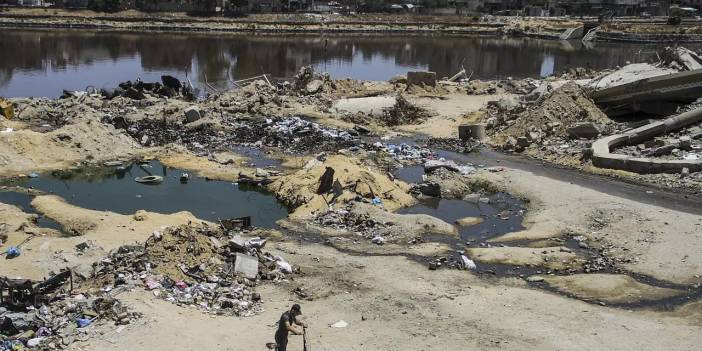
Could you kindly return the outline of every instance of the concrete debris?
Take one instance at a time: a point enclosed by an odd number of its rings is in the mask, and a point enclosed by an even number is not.
[[[502,140],[502,149],[511,151],[522,152],[533,145],[545,146],[551,148],[561,149],[559,144],[569,144],[566,150],[570,150],[570,145],[568,140],[571,136],[568,131],[570,127],[575,131],[579,131],[579,126],[586,122],[597,124],[605,127],[611,123],[610,119],[590,100],[582,89],[575,83],[569,82],[543,97],[533,102],[523,102],[511,110],[499,110],[497,105],[488,106],[486,111],[488,116],[487,120],[488,133],[498,140]]]
[[[407,85],[409,86],[414,85],[427,86],[436,87],[437,77],[435,72],[411,71],[407,73]]]
[[[673,68],[682,71],[689,71],[698,69],[702,69],[702,58],[696,53],[684,47],[667,47],[659,52],[660,61],[659,66]]]
[[[418,183],[417,190],[418,192],[424,195],[432,197],[441,197],[441,187],[438,183],[434,182],[423,182],[419,184]]]
[[[240,253],[237,253],[235,262],[234,271],[236,273],[241,273],[246,277],[250,279],[255,279],[258,274],[258,260],[254,257]]]
[[[590,122],[579,122],[567,128],[567,132],[571,137],[576,138],[592,139],[597,137],[601,133],[600,128],[597,124]]]
[[[596,91],[606,89],[644,79],[660,76],[667,75],[678,72],[676,69],[663,67],[659,67],[646,63],[632,63],[612,72],[605,72],[591,80],[587,85],[587,87]]]
[[[189,123],[194,122],[202,118],[203,114],[197,106],[191,106],[184,111],[185,119],[184,123]]]
[[[356,115],[361,114],[377,118],[382,116],[385,110],[392,108],[396,103],[397,101],[395,96],[370,96],[372,97],[343,98],[336,101],[333,106],[334,112]]]

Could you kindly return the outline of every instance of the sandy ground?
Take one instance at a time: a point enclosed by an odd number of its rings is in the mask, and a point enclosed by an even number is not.
[[[447,253],[447,246],[435,243],[411,246],[399,242],[381,246],[345,239],[342,251],[325,244],[314,244],[283,236],[283,241],[272,241],[267,247],[301,269],[302,274],[291,276],[287,282],[259,286],[267,311],[252,318],[213,317],[154,298],[139,288],[119,296],[145,315],[142,320],[120,332],[70,345],[71,350],[227,349],[261,349],[273,339],[274,325],[282,311],[294,302],[300,302],[310,326],[311,345],[316,350],[448,350],[452,349],[561,350],[694,350],[701,343],[702,304],[694,301],[667,311],[648,309],[626,309],[592,304],[539,288],[519,278],[503,278],[456,270],[428,270],[425,263],[407,259],[416,255],[430,257]],[[553,268],[576,267],[584,257],[550,240],[581,234],[591,246],[604,250],[626,269],[666,281],[689,285],[701,283],[702,259],[702,217],[634,201],[581,186],[519,170],[511,169],[498,173],[481,172],[479,176],[503,190],[530,199],[524,230],[497,238],[488,246],[468,252],[477,261]],[[40,278],[57,269],[69,266],[81,266],[99,259],[108,250],[146,238],[161,227],[197,221],[190,213],[123,215],[75,207],[54,196],[38,196],[31,205],[79,236],[64,236],[57,232],[37,229],[28,215],[11,206],[0,205],[0,222],[8,223],[10,246],[34,235],[19,258],[2,261],[0,275]],[[90,134],[86,121],[43,134],[24,130],[0,137],[0,149],[6,157],[6,174],[71,167],[87,159],[103,160],[147,153],[124,135],[103,127]],[[315,193],[318,180],[328,165],[335,168],[343,186],[361,179],[354,193],[346,192],[340,200],[380,195],[386,208],[392,210],[414,203],[406,185],[348,155],[328,155],[325,162],[290,158],[289,164],[297,168],[278,178],[269,188],[288,202],[305,203],[292,218],[304,222],[309,214],[327,207],[325,199]],[[602,275],[594,277],[544,278],[548,284],[570,295],[613,302],[668,297],[677,292],[653,287],[620,276]],[[451,136],[464,116],[496,96],[449,96],[445,100],[418,97],[418,101],[437,113],[437,117],[405,131]],[[212,178],[232,180],[232,175],[250,169],[234,154],[216,154],[210,161],[172,150],[154,154],[168,164],[189,169]],[[312,294],[312,301],[300,301],[291,290],[301,286]],[[96,244],[84,254],[76,253],[74,245],[89,240]],[[403,225],[420,226],[388,214],[371,213],[375,217],[403,221]],[[328,327],[339,319],[350,323],[345,329]],[[299,338],[293,338],[292,350],[301,350]]]
[[[458,136],[458,126],[465,123],[470,122],[468,114],[478,110],[486,105],[490,101],[495,101],[504,96],[500,94],[492,95],[469,95],[458,93],[452,93],[439,97],[417,97],[410,100],[413,103],[430,111],[434,116],[422,124],[401,126],[397,129],[405,132],[418,133],[435,137],[441,137],[445,138]]]
[[[306,275],[291,282],[261,289],[266,305],[266,312],[259,316],[243,319],[206,316],[197,311],[177,307],[139,291],[122,296],[136,309],[147,314],[143,324],[132,326],[120,333],[93,340],[86,344],[71,346],[72,350],[133,350],[166,349],[174,350],[217,349],[223,350],[264,349],[264,343],[272,341],[273,325],[283,311],[294,302],[300,302],[310,327],[309,334],[313,350],[426,350],[471,349],[517,350],[531,349],[546,350],[694,350],[700,341],[700,327],[683,319],[645,311],[629,311],[593,305],[524,287],[523,283],[512,281],[486,282],[464,271],[429,271],[424,266],[400,257],[365,257],[341,255],[331,248],[287,242],[277,245],[293,263],[300,265]],[[315,296],[314,301],[297,301],[289,290],[302,285]],[[290,350],[302,350],[300,337],[291,337]],[[340,320],[348,322],[347,328],[333,328],[328,326]]]
[[[621,198],[580,186],[518,170],[513,170],[496,176],[513,192],[531,198],[530,211],[525,219],[528,229],[522,232],[507,234],[495,241],[534,239],[560,236],[567,232],[581,234],[598,242],[603,247],[607,247],[610,255],[631,261],[623,264],[629,270],[669,281],[688,284],[699,283],[702,270],[702,259],[698,254],[702,248],[701,234],[702,218],[698,215],[670,210]],[[602,224],[595,222],[592,218],[597,218]]]
[[[463,348],[475,349],[604,350],[692,350],[699,344],[701,307],[695,302],[671,312],[632,310],[595,305],[531,287],[521,279],[480,277],[468,271],[448,270],[429,271],[424,264],[404,258],[402,251],[376,246],[373,256],[345,254],[323,244],[302,244],[295,239],[270,244],[269,248],[300,268],[303,273],[277,285],[264,285],[258,289],[264,297],[266,312],[253,318],[212,317],[192,309],[178,307],[155,298],[140,289],[119,296],[133,308],[145,314],[143,320],[121,331],[69,346],[71,350],[225,349],[231,350],[264,348],[264,343],[272,341],[274,323],[285,308],[294,302],[300,302],[310,326],[311,345],[316,350],[436,350]],[[39,274],[49,269],[92,258],[67,254],[75,243],[88,239],[99,241],[104,249],[144,238],[165,223],[172,223],[193,219],[186,214],[167,216],[148,214],[142,222],[133,217],[77,208],[65,204],[55,197],[45,196],[35,199],[36,208],[62,223],[71,223],[77,219],[97,224],[80,237],[66,238],[48,236],[30,240],[32,250],[0,267],[0,274],[27,274],[27,265],[36,266]],[[580,216],[564,216],[565,211],[574,211],[563,203],[640,211],[651,218],[645,225],[657,224],[670,214],[617,198],[609,198],[593,191],[515,171],[500,174],[508,188],[525,192],[523,184],[528,184],[534,198],[528,222],[550,217],[564,221],[566,226],[586,225],[588,218],[586,213]],[[692,256],[689,269],[667,269],[655,253],[658,245],[676,245],[667,241],[640,248],[652,262],[637,268],[660,267],[650,271],[664,279],[688,281],[700,267]],[[588,292],[596,291],[598,282],[612,290],[609,296],[631,295],[631,284],[607,285],[603,279],[587,283]],[[313,301],[299,301],[292,289],[303,286],[312,295]],[[548,199],[535,194],[535,182],[550,189]],[[635,285],[637,295],[668,293]],[[342,319],[350,324],[345,328],[332,328],[328,325]],[[300,337],[292,337],[291,350],[301,350]],[[437,245],[423,253],[429,256],[444,249]],[[566,289],[583,288],[581,284],[564,284]],[[699,219],[688,218],[688,225],[695,226]],[[630,241],[637,235],[637,231],[629,231]],[[0,215],[18,215],[17,211]],[[575,199],[566,199],[573,194],[578,194]]]

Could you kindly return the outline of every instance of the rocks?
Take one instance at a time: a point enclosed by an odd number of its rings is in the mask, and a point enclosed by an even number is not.
[[[656,148],[652,150],[649,154],[649,155],[654,156],[661,156],[670,155],[678,147],[674,144],[668,144]]]
[[[318,92],[319,92],[323,85],[323,81],[318,79],[315,79],[310,82],[306,85],[305,90],[307,94],[314,94]]]
[[[544,277],[540,276],[533,275],[525,278],[526,281],[529,282],[533,283],[542,282],[544,281]]]
[[[581,122],[567,128],[567,132],[571,137],[576,138],[593,139],[597,137],[601,132],[601,128],[594,123],[590,122]]]
[[[256,176],[259,177],[265,178],[270,177],[270,172],[267,171],[261,168],[256,168],[255,173]]]
[[[483,222],[483,219],[479,217],[467,217],[456,220],[456,224],[460,226],[465,227],[471,226],[479,224]]]
[[[437,78],[435,72],[411,71],[407,73],[407,86],[418,85],[422,86],[420,85],[435,87]]]
[[[199,107],[195,106],[191,106],[184,110],[184,113],[185,119],[184,123],[191,123],[196,121],[202,118],[203,114],[199,108]]]
[[[441,197],[441,188],[439,184],[435,182],[423,182],[417,186],[417,190],[422,194],[433,197]]]

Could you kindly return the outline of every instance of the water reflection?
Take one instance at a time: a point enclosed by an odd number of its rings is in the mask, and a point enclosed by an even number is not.
[[[540,76],[579,66],[598,68],[622,65],[627,61],[637,61],[655,58],[656,46],[632,44],[599,44],[591,48],[584,47],[581,42],[558,42],[523,38],[399,36],[217,35],[182,33],[123,33],[99,31],[48,30],[4,30],[0,39],[0,52],[13,54],[0,54],[0,96],[59,96],[62,89],[83,89],[87,86],[114,87],[118,82],[139,77],[145,80],[158,80],[161,74],[171,74],[183,78],[187,77],[197,86],[207,81],[218,87],[228,86],[228,80],[248,77],[266,72],[278,77],[290,77],[303,65],[312,64],[338,78],[350,77],[360,79],[384,80],[412,69],[426,69],[435,71],[441,76],[450,76],[458,70],[461,62],[479,78]]]

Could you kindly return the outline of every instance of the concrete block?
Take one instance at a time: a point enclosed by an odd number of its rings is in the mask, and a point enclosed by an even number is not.
[[[237,253],[235,262],[234,271],[236,273],[241,273],[246,277],[250,279],[255,279],[258,274],[258,265],[259,263],[257,257],[250,256],[245,254]]]
[[[408,86],[415,85],[423,85],[435,87],[437,79],[435,72],[421,71],[411,71],[407,73],[407,82]]]
[[[471,139],[471,138],[479,141],[483,141],[486,137],[485,128],[485,124],[465,124],[463,125],[459,125],[458,130],[458,134],[460,139],[465,140]]]
[[[185,119],[186,123],[189,123],[194,122],[198,120],[203,117],[204,113],[203,114],[197,106],[190,106],[184,111]]]

